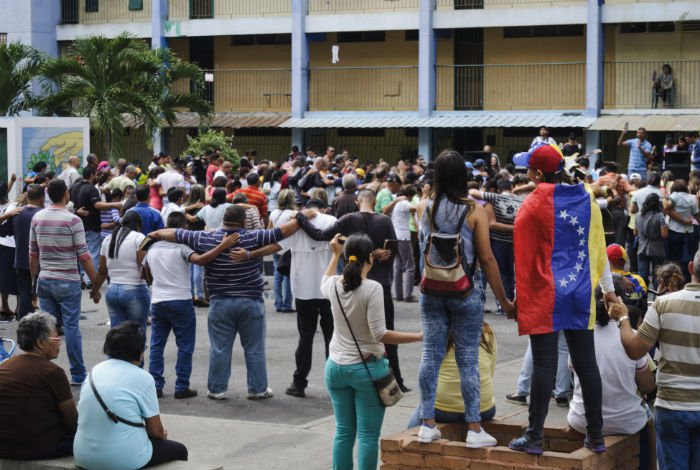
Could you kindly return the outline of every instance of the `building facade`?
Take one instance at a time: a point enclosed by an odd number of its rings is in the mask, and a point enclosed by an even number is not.
[[[700,129],[700,1],[592,0],[27,0],[0,0],[0,8],[9,13],[0,18],[0,38],[27,42],[51,54],[61,53],[74,38],[90,34],[116,35],[124,31],[151,41],[153,47],[166,46],[205,69],[206,92],[216,111],[213,125],[233,134],[239,151],[255,148],[260,156],[276,160],[288,154],[290,145],[345,148],[363,160],[396,160],[422,154],[429,158],[448,146],[474,156],[488,143],[505,163],[513,153],[526,149],[542,124],[561,142],[573,131],[590,151],[601,147],[604,156],[625,163],[627,152],[616,148],[617,136],[626,122],[630,129],[646,127],[655,145],[663,145],[665,136]],[[177,155],[185,148],[186,136],[197,133],[197,119],[185,113],[174,128],[163,130],[163,149]],[[653,84],[666,63],[673,70],[674,84],[670,99],[657,96]],[[129,150],[135,160],[148,157],[142,128],[129,128]]]

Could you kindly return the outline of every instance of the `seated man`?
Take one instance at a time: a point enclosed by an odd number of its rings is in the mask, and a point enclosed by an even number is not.
[[[17,329],[17,344],[26,353],[7,360],[0,365],[0,423],[0,458],[31,460],[49,459],[73,455],[73,442],[77,424],[78,413],[68,380],[62,368],[51,362],[59,356],[61,339],[56,330],[56,319],[49,314],[37,312],[25,316],[19,323]]]
[[[618,274],[624,278],[629,282],[627,285],[626,294],[623,298],[626,305],[632,305],[640,309],[642,313],[646,312],[647,300],[647,288],[646,283],[640,275],[624,270],[628,260],[626,251],[621,245],[615,244],[610,244],[606,250],[612,274]]]

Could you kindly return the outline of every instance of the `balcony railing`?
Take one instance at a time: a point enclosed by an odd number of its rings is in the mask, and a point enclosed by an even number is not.
[[[248,17],[272,16],[287,15],[291,14],[291,0],[173,0],[169,0],[169,18],[175,20],[217,18]]]
[[[115,23],[144,22],[150,21],[151,15],[151,0],[61,0],[61,24],[92,24]]]
[[[259,111],[274,112],[289,112],[291,108],[291,68],[276,68],[272,69],[231,69],[205,70],[204,97],[214,105],[215,112],[255,112]],[[190,83],[184,80],[174,85],[175,90],[180,93],[189,91]]]
[[[309,69],[309,110],[315,111],[328,110],[417,110],[418,66],[407,66],[361,67],[317,67]]]
[[[670,107],[675,108],[700,108],[700,61],[664,61],[660,60],[641,62],[605,62],[604,67],[604,107],[612,109],[653,108],[655,103],[658,108]],[[671,67],[673,78],[673,87],[670,100],[664,101],[661,96],[654,100],[653,75],[659,76],[665,63]]]
[[[382,11],[396,11],[417,10],[419,5],[419,0],[309,0],[309,14],[340,13],[340,12],[353,13],[358,13]]]
[[[438,65],[436,73],[436,109],[441,110],[474,110],[581,109],[585,107],[585,62],[569,63],[454,65]]]
[[[548,6],[562,6],[578,4],[585,4],[585,0],[437,0],[436,5],[436,10],[457,10],[478,9],[501,8],[524,7],[531,7],[540,8]]]

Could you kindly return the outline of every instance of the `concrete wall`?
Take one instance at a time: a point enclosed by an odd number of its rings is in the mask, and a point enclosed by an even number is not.
[[[0,0],[0,32],[8,33],[8,42],[19,42],[30,45],[45,52],[50,55],[56,56],[58,52],[56,37],[56,26],[59,22],[60,10],[60,2],[52,0]]]

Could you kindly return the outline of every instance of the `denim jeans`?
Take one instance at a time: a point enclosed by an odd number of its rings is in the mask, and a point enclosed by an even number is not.
[[[467,298],[450,298],[421,295],[420,302],[420,311],[424,335],[423,348],[419,370],[420,402],[420,415],[422,419],[434,419],[437,380],[439,372],[447,347],[448,336],[451,330],[455,341],[455,355],[460,375],[462,395],[465,403],[465,419],[467,423],[475,423],[480,421],[480,379],[478,363],[479,345],[484,315],[482,297],[481,276],[478,271],[474,276],[474,289]]]
[[[294,382],[298,388],[305,389],[308,384],[307,377],[311,369],[312,361],[313,344],[319,321],[323,335],[325,346],[325,354],[327,359],[329,355],[329,345],[333,335],[334,327],[330,301],[326,299],[309,299],[305,300],[296,298],[295,300],[297,312],[297,327],[299,334],[299,342],[295,353],[296,367],[293,377]]]
[[[132,320],[141,324],[145,333],[147,326],[147,322],[150,303],[150,293],[146,284],[138,285],[128,285],[111,283],[106,295],[106,300],[107,308],[110,319],[110,324],[112,328],[127,320]]]
[[[177,378],[175,384],[175,392],[183,391],[189,388],[192,369],[192,358],[195,346],[196,328],[196,319],[193,303],[189,300],[176,300],[153,303],[151,307],[151,334],[149,364],[149,370],[155,381],[156,389],[162,390],[165,384],[165,380],[163,376],[164,368],[163,352],[171,329],[174,334],[177,347],[177,359],[175,369]]]
[[[410,240],[398,240],[398,251],[394,259],[393,271],[394,277],[394,290],[396,299],[400,301],[413,296],[413,292],[415,276],[415,268],[413,252]]]
[[[500,277],[507,296],[510,299],[514,298],[515,284],[513,243],[512,243],[491,239],[491,245],[493,253],[499,268]],[[501,306],[497,302],[499,314],[502,312]]]
[[[79,323],[81,307],[81,285],[79,281],[66,281],[40,278],[38,282],[37,293],[41,309],[57,318],[62,320],[65,337],[66,349],[70,364],[70,371],[73,383],[83,383],[86,377],[86,369],[83,362],[82,345],[82,338]]]
[[[390,330],[395,330],[395,313],[393,301],[391,295],[391,286],[382,286],[383,288],[385,316],[385,320],[386,328]],[[398,384],[403,385],[404,381],[400,369],[398,353],[398,345],[394,344],[385,344],[386,355],[390,365]]]
[[[554,390],[554,397],[567,397],[569,393],[573,376],[572,372],[568,366],[568,360],[569,352],[568,347],[564,333],[561,330],[558,334],[558,351],[556,380]],[[525,396],[529,395],[531,386],[533,367],[533,363],[531,347],[528,340],[528,346],[523,361],[517,385],[517,394]]]
[[[85,230],[85,237],[88,250],[93,263],[94,270],[96,271],[99,265],[99,261],[100,251],[103,239],[100,232]],[[89,278],[88,278],[86,273],[83,272],[83,277],[86,284],[90,284]],[[79,265],[82,271],[82,265]]]
[[[657,455],[660,470],[693,470],[700,469],[700,411],[680,411],[663,408],[656,406],[655,423]]]
[[[464,413],[459,413],[444,411],[435,407],[435,421],[438,423],[465,423],[465,417]],[[415,408],[415,409],[409,420],[407,427],[409,429],[417,426],[421,424],[420,413],[420,405]],[[480,413],[481,422],[490,421],[495,417],[496,411],[495,404],[492,408]]]
[[[277,271],[278,264],[281,255],[277,254],[273,254],[274,278],[273,288],[274,292],[276,310],[292,310],[292,299],[293,301],[289,276],[285,276]]]
[[[364,470],[377,468],[379,438],[384,417],[385,409],[378,397],[377,392],[362,363],[347,365],[340,365],[328,358],[325,369],[325,382],[332,403],[336,424],[333,446],[333,454],[332,461],[334,470],[353,470],[353,449],[356,437],[358,441],[358,469]],[[380,379],[389,373],[388,360],[373,358],[367,362],[373,380]]]
[[[263,393],[267,388],[268,384],[266,367],[265,344],[266,323],[265,318],[265,307],[262,299],[239,297],[232,297],[216,296],[211,299],[208,317],[208,330],[210,342],[210,360],[208,380],[208,390],[213,393],[221,393],[226,391],[231,373],[231,362],[232,348],[236,335],[240,334],[240,342],[243,348],[247,373],[247,388],[249,393]]]
[[[638,273],[644,280],[647,284],[648,287],[651,287],[650,279],[654,277],[654,273],[657,267],[663,264],[664,260],[664,256],[648,256],[642,253],[638,253]]]
[[[596,360],[593,330],[563,330],[568,344],[572,363],[581,383],[587,426],[587,436],[593,439],[602,438],[602,383]],[[558,332],[530,335],[530,339],[533,361],[532,385],[530,389],[529,422],[527,433],[529,439],[535,441],[541,441],[557,365],[558,352]]]
[[[690,282],[690,274],[688,271],[688,263],[693,257],[698,248],[697,236],[694,231],[687,233],[682,233],[669,230],[668,239],[668,260],[679,264],[683,272],[687,282]]]
[[[34,310],[32,302],[32,279],[30,271],[25,269],[16,269],[18,294],[18,316],[20,320],[29,313],[33,312]]]
[[[205,295],[203,285],[203,266],[195,264],[190,264],[190,274],[191,296],[200,299],[204,299]]]

